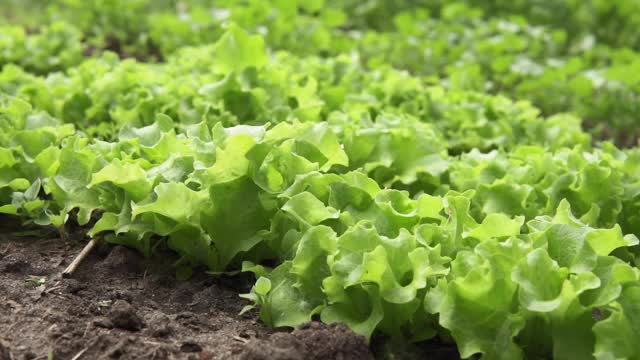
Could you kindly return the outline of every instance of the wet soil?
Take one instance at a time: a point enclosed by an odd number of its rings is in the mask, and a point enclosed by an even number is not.
[[[247,302],[237,296],[251,287],[251,279],[240,277],[214,277],[198,270],[189,281],[176,281],[173,263],[176,259],[172,253],[162,253],[150,259],[143,258],[138,253],[124,247],[102,244],[89,255],[71,278],[62,278],[61,273],[83,246],[82,236],[75,234],[62,241],[56,233],[26,232],[6,217],[0,217],[0,360],[13,359],[281,359],[372,359],[374,350],[379,358],[414,358],[457,359],[451,348],[439,353],[430,345],[422,347],[409,356],[389,349],[383,339],[370,347],[364,339],[340,324],[329,326],[313,322],[294,330],[275,330],[262,325],[255,312],[238,315]]]

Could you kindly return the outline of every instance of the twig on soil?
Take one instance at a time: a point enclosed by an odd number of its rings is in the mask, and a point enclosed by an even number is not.
[[[88,254],[92,251],[95,246],[97,242],[96,239],[91,239],[78,255],[67,268],[63,271],[62,275],[65,279],[73,275],[77,268]]]
[[[89,322],[86,327],[82,337],[85,338],[89,331],[91,326],[91,323]]]
[[[56,284],[56,285],[45,290],[44,293],[48,294],[54,291],[58,290],[62,288],[62,286],[58,284]]]
[[[74,356],[71,360],[77,360],[90,348],[86,347],[83,349]]]
[[[250,341],[249,340],[241,337],[239,336],[233,336],[234,341],[235,340],[246,344],[246,343]]]
[[[142,340],[143,343],[149,345],[157,345],[155,346],[163,345],[163,343],[152,341],[146,340]],[[176,345],[176,343],[172,342],[166,342],[169,344]]]

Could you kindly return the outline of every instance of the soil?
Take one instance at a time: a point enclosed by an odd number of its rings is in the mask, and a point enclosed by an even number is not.
[[[83,50],[83,55],[86,57],[94,57],[104,51],[110,51],[116,53],[121,60],[128,59],[134,59],[139,62],[163,62],[165,57],[155,43],[149,39],[143,48],[145,51],[135,51],[135,46],[132,47],[133,41],[122,41],[114,36],[108,35],[103,46],[97,46],[88,42],[88,39],[84,39],[85,46]]]
[[[430,343],[410,349],[400,346],[397,352],[388,346],[386,339],[380,338],[370,347],[365,340],[341,324],[328,325],[312,322],[293,330],[268,328],[259,321],[256,312],[238,315],[247,302],[237,296],[251,287],[251,279],[240,277],[214,277],[198,270],[189,281],[177,281],[172,263],[177,259],[169,252],[147,259],[125,247],[102,244],[89,255],[71,278],[62,278],[61,273],[83,246],[82,233],[70,234],[63,242],[54,231],[47,234],[25,230],[6,217],[0,217],[0,359],[229,359],[371,359],[375,357],[392,359],[409,358],[454,359],[458,358],[453,348]]]
[[[632,148],[638,146],[640,143],[640,128],[625,128],[619,129],[611,128],[603,124],[603,122],[595,122],[591,119],[583,119],[583,130],[592,135],[592,141],[594,146],[601,141],[610,141],[620,148]]]

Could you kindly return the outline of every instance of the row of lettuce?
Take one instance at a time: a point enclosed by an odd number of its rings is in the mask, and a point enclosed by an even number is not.
[[[206,0],[60,0],[45,2],[37,0],[6,0],[2,6],[5,13],[0,23],[19,24],[34,28],[60,20],[72,23],[88,36],[98,39],[110,36],[132,45],[149,36],[159,43],[165,42],[155,36],[162,32],[181,38],[188,44],[201,40],[204,30],[214,30],[225,20],[232,19],[247,28],[256,29],[261,26],[266,27],[269,32],[283,34],[303,23],[329,31],[341,25],[344,29],[372,30],[387,32],[397,30],[394,15],[426,10],[434,17],[438,18],[452,12],[476,13],[482,12],[484,18],[523,18],[533,25],[541,25],[553,30],[561,30],[576,41],[586,36],[593,36],[597,42],[619,48],[629,48],[640,51],[640,36],[635,30],[640,23],[635,14],[640,8],[638,0],[589,0],[580,2],[572,0],[555,0],[551,2],[531,1],[405,0],[373,0],[365,3],[355,0],[335,2],[320,0],[305,1],[299,0],[282,1],[278,0],[256,1],[223,0],[212,3]]]
[[[91,59],[64,72],[37,77],[17,66],[6,66],[0,75],[3,95],[0,99],[0,213],[21,217],[25,221],[62,228],[70,220],[89,227],[89,235],[137,248],[148,255],[162,242],[182,256],[182,264],[203,265],[216,272],[238,269],[256,274],[257,281],[248,297],[260,310],[261,319],[272,326],[295,326],[317,316],[326,322],[343,322],[368,338],[376,331],[417,341],[437,336],[454,339],[462,358],[479,354],[486,359],[558,358],[575,359],[632,359],[640,356],[640,347],[634,339],[639,329],[640,278],[638,244],[640,233],[640,149],[622,150],[607,142],[593,148],[577,117],[565,114],[544,118],[534,106],[502,97],[433,86],[429,80],[382,65],[368,71],[356,56],[300,57],[284,52],[267,54],[264,39],[232,26],[214,45],[182,49],[160,64],[140,63],[110,54]],[[259,264],[275,260],[279,265],[272,269]]]
[[[101,54],[103,50],[117,51],[121,56],[150,60],[166,59],[184,46],[209,44],[217,41],[231,22],[261,35],[272,50],[284,50],[301,56],[314,55],[328,57],[344,54],[356,55],[369,70],[389,65],[427,78],[450,89],[471,90],[530,100],[547,115],[563,112],[573,112],[582,118],[586,127],[600,138],[614,138],[620,146],[634,146],[637,141],[638,114],[640,110],[640,73],[639,36],[635,30],[637,21],[633,15],[640,6],[640,1],[554,1],[552,5],[526,1],[522,2],[434,2],[370,1],[366,6],[354,1],[324,3],[320,1],[222,1],[214,7],[204,1],[73,1],[53,2],[47,8],[45,22],[33,30],[22,25],[6,25],[1,28],[0,47],[0,65],[16,64],[33,73],[42,74],[68,69],[82,63],[87,54]],[[140,19],[137,14],[145,10],[149,15]]]

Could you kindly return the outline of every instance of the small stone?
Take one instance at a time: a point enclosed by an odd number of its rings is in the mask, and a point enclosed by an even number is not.
[[[121,300],[117,300],[112,306],[108,316],[109,320],[112,322],[114,327],[126,330],[135,331],[139,331],[143,327],[143,323],[136,313],[134,307],[125,301]]]

